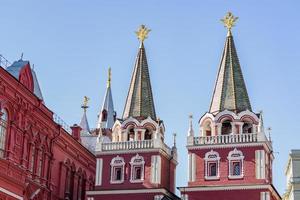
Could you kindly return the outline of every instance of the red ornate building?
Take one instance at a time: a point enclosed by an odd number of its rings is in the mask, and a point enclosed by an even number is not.
[[[177,151],[175,145],[171,148],[165,144],[164,139],[166,133],[163,121],[157,118],[156,115],[150,80],[146,54],[143,42],[149,31],[145,26],[141,26],[137,33],[138,37],[141,42],[134,68],[127,98],[124,110],[123,117],[114,121],[114,114],[110,88],[110,79],[109,79],[106,97],[102,109],[100,113],[98,125],[101,129],[96,147],[96,169],[95,190],[87,192],[88,200],[116,199],[117,200],[137,200],[141,199],[148,200],[175,199],[179,199],[175,194],[175,171],[177,163]]]
[[[0,124],[0,200],[11,199],[52,199],[85,199],[85,190],[90,190],[94,187],[95,167],[95,156],[80,144],[80,127],[75,124],[72,128],[72,132],[55,121],[54,113],[45,106],[42,95],[35,72],[31,67],[29,61],[24,61],[21,59],[8,66],[4,66],[1,61],[0,74],[0,115],[1,119]]]
[[[222,56],[217,78],[209,111],[202,116],[199,122],[200,132],[200,136],[195,136],[192,125],[192,118],[190,124],[190,128],[188,132],[187,143],[189,171],[189,179],[187,187],[179,187],[183,200],[238,200],[242,199],[247,200],[276,200],[281,199],[273,185],[272,170],[272,165],[274,158],[272,146],[272,142],[267,138],[264,131],[262,113],[254,113],[252,109],[235,47],[231,29],[237,19],[229,12],[222,21],[228,29],[224,50]]]

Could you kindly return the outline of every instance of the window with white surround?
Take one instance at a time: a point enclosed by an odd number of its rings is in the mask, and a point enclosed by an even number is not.
[[[111,165],[111,179],[110,183],[114,184],[123,183],[124,181],[124,171],[125,163],[123,158],[118,156],[114,158],[113,158],[110,165]]]
[[[195,181],[196,175],[196,157],[195,153],[189,153],[188,156],[188,166],[189,166],[188,170],[190,171],[188,171],[189,175],[188,173],[189,181],[191,182]]]
[[[244,174],[243,166],[244,164],[244,157],[242,151],[240,151],[235,148],[234,150],[229,152],[228,156],[229,172],[228,178],[233,179],[243,178]]]
[[[144,178],[144,166],[145,162],[142,156],[136,154],[136,156],[132,157],[131,162],[130,160],[131,170],[131,177],[130,182],[134,183],[137,182],[143,182]]]
[[[97,186],[101,186],[102,184],[102,177],[103,163],[103,159],[101,158],[97,158],[96,169],[96,176],[95,185]]]
[[[151,158],[151,182],[155,184],[160,184],[161,182],[161,157],[158,155],[153,155]]]
[[[270,200],[270,193],[268,192],[261,192],[260,195],[260,200]]]
[[[205,179],[208,180],[215,180],[220,178],[219,171],[219,169],[220,157],[218,152],[211,150],[205,154],[205,159],[204,157],[205,163]]]
[[[266,159],[265,158],[265,151],[263,150],[256,150],[255,153],[256,172],[256,178],[259,179],[265,179],[265,170],[266,172],[265,163]]]
[[[5,145],[6,141],[7,129],[7,124],[8,118],[7,111],[5,109],[1,109],[0,112],[0,157],[4,157]]]

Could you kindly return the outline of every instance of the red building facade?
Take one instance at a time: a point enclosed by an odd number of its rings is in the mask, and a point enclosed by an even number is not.
[[[54,113],[45,106],[40,88],[35,73],[31,67],[29,62],[22,59],[7,67],[4,66],[0,67],[0,105],[1,115],[0,128],[0,199],[84,199],[86,190],[92,189],[94,184],[95,168],[95,159],[94,155],[81,145],[80,141],[76,140],[72,135],[76,135],[76,131],[80,131],[79,127],[74,126],[72,133],[54,121]]]
[[[183,200],[215,200],[220,199],[227,200],[276,200],[281,199],[273,185],[272,174],[272,165],[274,158],[272,146],[272,142],[266,137],[263,124],[262,113],[253,113],[242,72],[235,47],[231,29],[237,19],[229,12],[222,21],[228,29],[225,45],[209,111],[202,116],[199,122],[200,136],[195,136],[192,125],[192,116],[190,123],[187,140],[188,159],[189,169],[189,181],[187,187],[179,187]]]

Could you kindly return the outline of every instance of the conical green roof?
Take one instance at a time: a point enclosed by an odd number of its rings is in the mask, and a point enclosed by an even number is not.
[[[224,49],[219,69],[211,103],[210,108],[210,113],[215,114],[222,111],[226,109],[234,112],[238,113],[242,111],[248,110],[252,111],[251,106],[246,87],[242,72],[234,43],[233,37],[230,30],[229,31],[226,40]]]
[[[130,85],[126,102],[123,114],[123,120],[129,117],[142,118],[146,118],[149,116],[155,120],[156,116],[153,98],[150,79],[148,66],[145,49],[142,42],[138,54],[136,60],[132,76]]]

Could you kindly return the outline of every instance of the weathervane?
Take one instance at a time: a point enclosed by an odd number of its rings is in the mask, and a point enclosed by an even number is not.
[[[228,12],[222,20],[221,18],[221,20],[226,28],[228,29],[229,32],[234,25],[235,27],[236,20],[237,22],[238,17],[236,17],[230,12]]]
[[[148,34],[151,30],[152,29],[148,29],[145,25],[141,25],[138,30],[138,31],[135,32],[140,42],[143,43],[144,40],[148,38]]]
[[[84,110],[85,112],[86,110],[89,106],[88,107],[88,103],[90,99],[90,98],[86,96],[84,96],[83,104],[82,104],[81,108],[85,109]]]
[[[108,72],[108,78],[107,83],[107,87],[110,87],[111,85],[111,67],[109,67]]]

